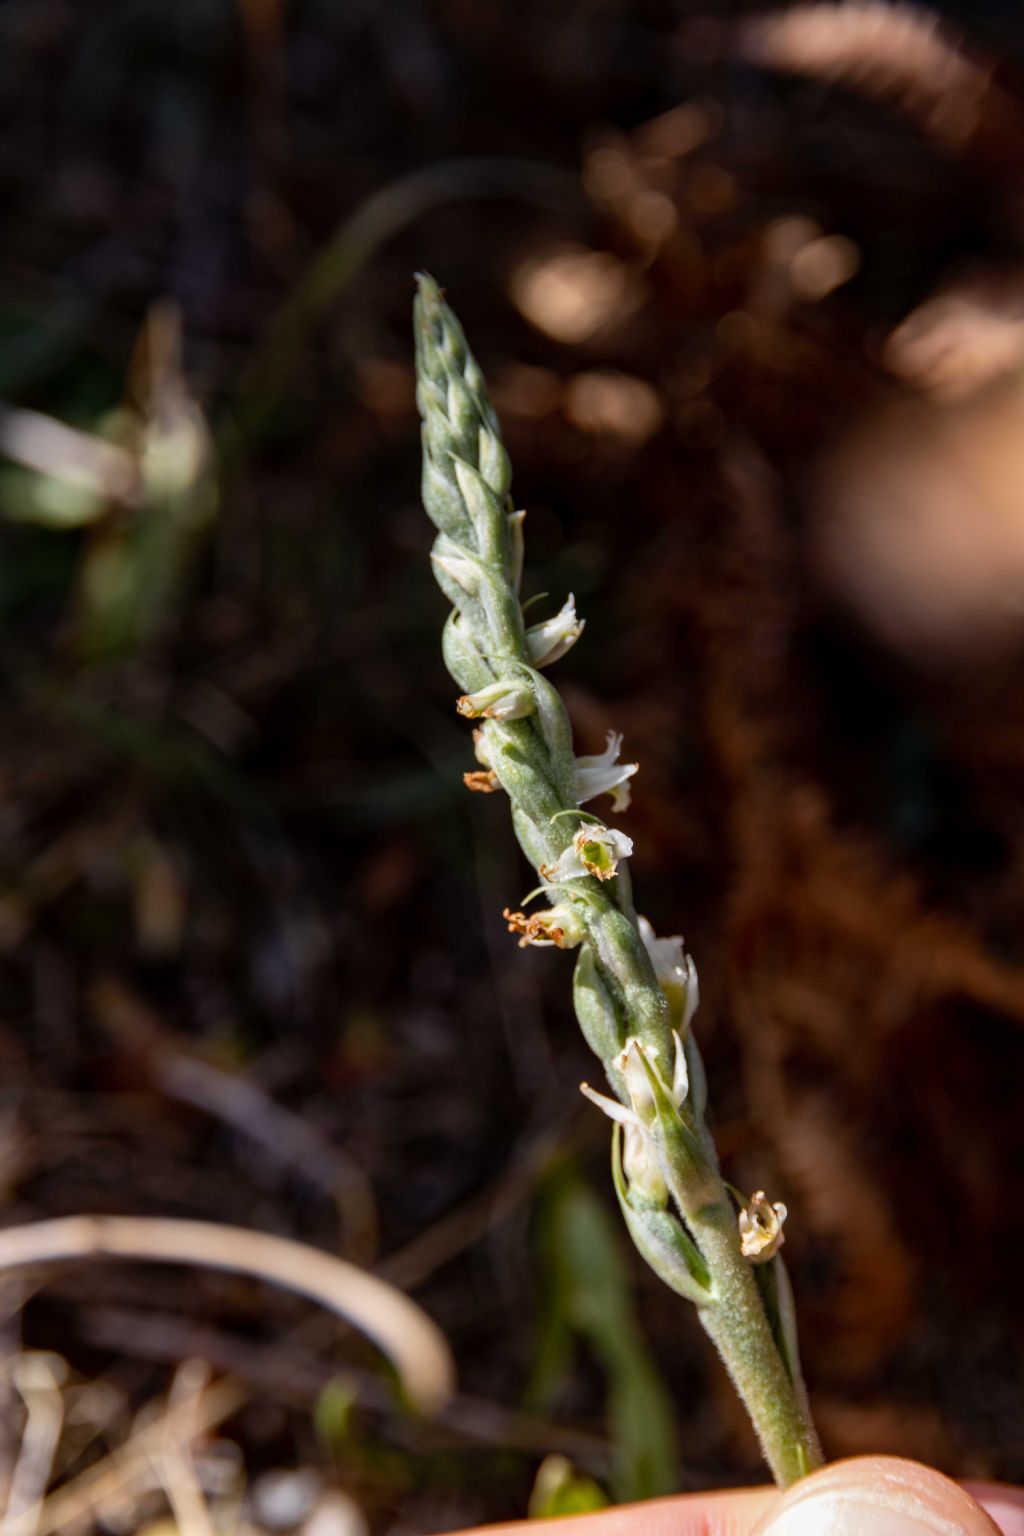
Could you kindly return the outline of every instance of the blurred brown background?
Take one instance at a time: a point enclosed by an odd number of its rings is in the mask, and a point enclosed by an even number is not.
[[[575,592],[588,631],[558,671],[584,751],[618,728],[642,767],[628,816],[640,902],[660,932],[684,932],[702,975],[701,1033],[727,1177],[784,1199],[810,1391],[830,1455],[878,1449],[925,1458],[956,1474],[1024,1479],[1019,1179],[1024,1163],[1024,24],[1010,3],[922,10],[864,2],[776,10],[718,3],[255,0],[8,0],[0,9],[0,499],[2,1170],[6,1224],[83,1211],[189,1216],[288,1234],[377,1268],[415,1295],[452,1341],[463,1393],[436,1427],[399,1410],[372,1352],[294,1298],[200,1271],[85,1264],[6,1285],[3,1474],[8,1485],[38,1414],[40,1369],[59,1423],[39,1487],[103,1468],[143,1423],[231,1378],[239,1398],[177,1444],[209,1528],[357,1533],[434,1531],[522,1511],[542,1457],[556,1451],[618,1497],[760,1477],[756,1449],[693,1317],[627,1251],[609,1211],[605,1135],[575,1089],[592,1067],[573,1023],[565,957],[516,951],[499,916],[531,883],[498,801],[464,794],[471,749],[438,654],[444,604],[429,579],[408,326],[414,269],[443,282],[492,384],[528,519],[528,591]],[[115,1479],[106,1502],[47,1505],[26,1530],[184,1528],[159,1478]]]

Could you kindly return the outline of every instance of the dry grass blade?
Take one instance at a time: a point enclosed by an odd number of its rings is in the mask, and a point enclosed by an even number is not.
[[[419,1307],[391,1285],[334,1256],[293,1240],[221,1224],[149,1217],[76,1216],[11,1228],[0,1233],[0,1270],[88,1257],[113,1257],[204,1266],[245,1274],[290,1289],[329,1309],[362,1331],[392,1360],[410,1402],[424,1413],[433,1413],[446,1401],[454,1385],[454,1367],[445,1337]]]
[[[40,1510],[31,1509],[3,1521],[3,1536],[52,1536],[53,1532],[80,1521],[85,1513],[132,1497],[140,1488],[153,1486],[153,1459],[166,1452],[168,1445],[187,1444],[235,1413],[246,1399],[245,1389],[235,1382],[221,1380],[191,1399],[174,1403],[157,1419],[137,1429],[130,1439],[110,1456],[50,1494]]]
[[[1,1528],[6,1534],[10,1522],[20,1517],[32,1529],[39,1516],[63,1422],[63,1401],[61,1393],[63,1362],[54,1356],[33,1353],[16,1356],[11,1369],[14,1384],[26,1407],[27,1417]]]

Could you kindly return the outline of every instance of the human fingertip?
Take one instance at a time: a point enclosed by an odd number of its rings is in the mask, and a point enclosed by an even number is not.
[[[920,1464],[892,1457],[870,1456],[834,1463],[795,1484],[756,1528],[755,1536],[999,1536],[999,1530],[984,1509],[964,1490],[945,1476]]]
[[[988,1512],[1003,1536],[1024,1536],[1024,1489],[1004,1484],[990,1482],[968,1481],[961,1486]]]

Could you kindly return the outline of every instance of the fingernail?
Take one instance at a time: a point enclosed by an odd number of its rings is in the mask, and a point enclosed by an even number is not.
[[[831,1465],[794,1486],[757,1529],[757,1536],[998,1536],[997,1528],[976,1502],[953,1482],[929,1468],[890,1457],[865,1457]]]

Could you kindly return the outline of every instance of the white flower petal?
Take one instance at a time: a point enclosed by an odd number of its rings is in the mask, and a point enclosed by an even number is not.
[[[626,809],[630,802],[629,778],[638,771],[638,763],[620,764],[618,758],[622,743],[622,734],[609,731],[605,753],[578,757],[575,761],[575,784],[577,801],[582,804],[603,793],[612,794],[613,808],[616,812]]]
[[[675,1044],[675,1056],[671,1097],[677,1107],[681,1106],[687,1097],[689,1090],[689,1083],[688,1070],[682,1041],[678,1032],[673,1029],[673,1037]]]
[[[584,824],[574,837],[573,846],[586,872],[603,881],[615,876],[619,860],[630,857],[633,850],[632,840],[624,834],[602,825]]]
[[[530,627],[526,632],[527,645],[531,663],[538,668],[549,665],[561,658],[571,647],[582,633],[585,621],[578,619],[575,610],[574,597],[571,593],[557,614],[544,622]]]
[[[646,918],[639,917],[638,922],[640,934],[653,966],[657,980],[678,1017],[677,1027],[684,1033],[691,1021],[699,1003],[699,988],[695,966],[691,956],[685,952],[683,939],[679,936],[659,938]]]
[[[628,1127],[644,1129],[635,1112],[618,1101],[594,1090],[586,1083],[580,1083],[580,1091],[606,1115],[611,1119]]]
[[[540,873],[548,883],[558,883],[587,876],[588,872],[577,851],[573,842],[563,852],[553,866],[541,866]]]
[[[657,1072],[656,1060],[658,1053],[657,1048],[645,1045],[634,1036],[627,1041],[615,1064],[624,1079],[633,1109],[640,1124],[646,1127],[653,1121],[656,1111],[656,1106],[653,1092],[644,1063],[645,1057],[653,1069]]]

